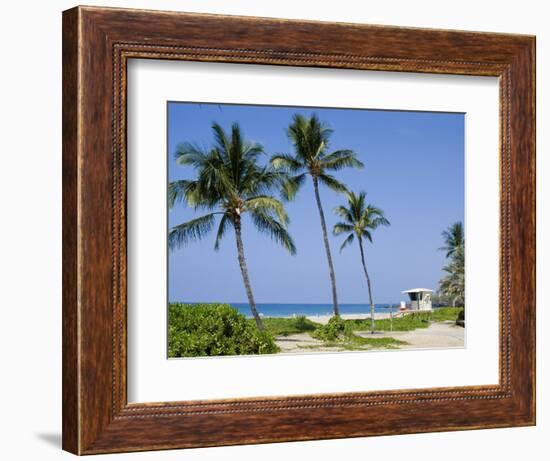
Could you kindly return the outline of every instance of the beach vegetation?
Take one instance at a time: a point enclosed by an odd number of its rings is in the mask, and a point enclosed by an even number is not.
[[[453,306],[459,305],[464,306],[465,302],[465,248],[463,228],[461,221],[453,224],[446,230],[442,233],[445,245],[439,249],[446,251],[447,264],[443,268],[444,275],[439,282],[439,291],[441,295],[450,300]]]
[[[411,331],[417,329],[428,328],[432,322],[436,322],[451,321],[455,322],[463,309],[454,307],[443,307],[428,311],[412,312],[392,319],[388,318],[378,319],[376,322],[376,329],[379,331]],[[345,320],[346,324],[349,324],[352,331],[365,331],[370,329],[370,319],[355,319]]]
[[[260,354],[272,354],[279,351],[272,334],[266,331],[261,331],[242,314],[227,304],[189,304],[173,303],[168,306],[168,356],[172,358],[179,357],[218,356]]]
[[[380,338],[372,337],[367,338],[358,336],[354,336],[354,339],[350,340],[328,341],[324,342],[321,347],[326,348],[335,348],[341,351],[363,351],[375,349],[399,349],[401,346],[409,344],[407,342],[390,337],[384,337]],[[297,348],[313,350],[319,349],[319,346],[315,345],[299,345]]]
[[[339,316],[333,316],[326,325],[321,326],[311,333],[312,337],[323,341],[323,347],[339,347],[345,350],[363,350],[373,348],[394,348],[398,346],[407,344],[406,342],[389,337],[379,338],[375,338],[371,337],[367,338],[361,336],[355,333],[356,329],[354,328],[355,324],[343,319]]]
[[[379,208],[371,204],[367,204],[365,191],[358,194],[351,192],[347,192],[347,205],[338,206],[334,211],[343,221],[336,223],[333,228],[333,233],[336,237],[345,233],[346,237],[340,247],[340,251],[357,240],[360,258],[368,289],[371,317],[371,333],[374,333],[375,329],[374,303],[371,279],[368,272],[365,258],[364,241],[373,242],[372,232],[380,226],[389,226],[390,224],[383,211]]]
[[[263,322],[265,326],[266,331],[275,336],[288,336],[294,334],[307,333],[315,331],[321,325],[313,321],[302,315],[303,316],[289,317],[291,318],[273,317],[263,318]]]
[[[437,322],[446,321],[455,321],[460,318],[461,315],[463,315],[464,309],[460,307],[443,307],[437,308],[432,310],[431,315],[431,321]]]
[[[315,330],[311,335],[314,338],[319,339],[325,341],[335,341],[343,338],[347,334],[349,334],[351,330],[346,331],[345,321],[339,316],[334,316],[330,318],[327,324],[323,325]]]
[[[355,152],[349,149],[330,151],[329,146],[330,137],[333,132],[327,125],[321,122],[315,113],[310,118],[295,114],[291,123],[287,130],[287,134],[294,148],[294,154],[278,154],[271,157],[271,165],[279,171],[284,171],[288,176],[282,185],[282,195],[287,200],[293,200],[301,187],[310,176],[313,186],[316,204],[319,214],[332,291],[333,311],[334,315],[339,315],[339,310],[334,267],[328,237],[326,222],[319,189],[320,184],[336,192],[347,192],[346,186],[330,173],[338,171],[344,168],[363,168],[363,163],[359,161]]]
[[[376,349],[399,349],[400,347],[409,344],[405,341],[390,337],[365,337],[354,335],[345,339],[341,346],[343,350],[354,351]]]
[[[269,166],[261,166],[258,162],[258,158],[265,153],[261,145],[246,141],[238,124],[233,124],[229,134],[219,124],[213,123],[212,127],[214,142],[209,150],[188,142],[179,145],[175,154],[176,161],[179,165],[195,168],[196,178],[192,180],[176,180],[169,183],[168,189],[169,207],[183,202],[195,210],[204,210],[208,213],[172,227],[169,231],[168,240],[170,249],[178,249],[193,240],[202,239],[213,230],[219,217],[214,247],[217,251],[222,239],[231,227],[234,231],[239,265],[249,305],[258,329],[263,330],[264,326],[257,310],[247,266],[242,235],[243,215],[247,214],[258,231],[267,235],[291,254],[296,254],[296,249],[293,240],[287,230],[289,219],[282,202],[269,193],[281,183],[286,174]]]
[[[460,248],[464,246],[464,231],[463,226],[461,221],[454,223],[442,232],[442,236],[444,241],[444,245],[438,249],[446,252],[446,257],[448,258],[453,256]]]

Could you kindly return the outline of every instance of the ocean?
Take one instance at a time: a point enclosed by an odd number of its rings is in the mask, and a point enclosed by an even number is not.
[[[315,316],[332,315],[333,311],[333,305],[320,303],[314,304],[268,303],[257,303],[257,309],[262,316],[267,317],[287,317],[304,315],[307,316]],[[370,304],[339,304],[340,314],[355,314],[370,313]],[[247,317],[251,317],[251,311],[248,303],[229,303]],[[390,304],[375,304],[375,313],[390,313],[389,308]],[[399,302],[393,305],[393,312],[399,311]]]

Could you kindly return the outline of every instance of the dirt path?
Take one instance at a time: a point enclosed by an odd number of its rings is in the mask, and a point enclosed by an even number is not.
[[[313,338],[307,333],[302,333],[286,336],[278,336],[275,338],[276,342],[280,349],[280,353],[296,353],[319,352],[333,352],[341,350],[341,348],[333,347],[324,347],[322,341]]]
[[[374,337],[392,337],[407,342],[409,345],[400,346],[400,349],[438,348],[451,348],[464,347],[464,340],[465,328],[457,326],[454,322],[450,321],[433,323],[427,328],[410,331],[380,332],[375,333]],[[367,338],[371,336],[369,332],[354,332],[358,335]]]
[[[355,334],[367,338],[371,337],[376,338],[390,337],[404,341],[409,344],[400,346],[399,349],[447,348],[457,348],[464,347],[464,341],[465,329],[456,325],[453,321],[433,323],[427,328],[410,331],[380,332],[375,332],[374,336],[367,331],[356,331]],[[323,346],[323,342],[313,338],[307,333],[302,333],[293,335],[276,337],[276,343],[280,348],[282,353],[332,352],[341,351],[343,348],[335,347],[327,347]]]

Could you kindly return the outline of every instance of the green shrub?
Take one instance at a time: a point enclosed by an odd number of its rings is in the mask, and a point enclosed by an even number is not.
[[[354,333],[354,322],[344,320],[339,316],[333,316],[326,325],[318,327],[314,332],[310,333],[312,337],[324,341],[324,346],[329,347],[340,347],[346,350],[365,350],[375,348],[395,348],[408,343],[389,337],[380,338],[372,337],[365,337],[359,336]]]
[[[168,326],[168,357],[189,357],[260,354],[276,353],[279,349],[270,333],[261,331],[234,308],[226,304],[201,304],[193,305],[176,303],[169,305]]]
[[[335,341],[339,339],[342,339],[345,333],[346,327],[345,321],[339,316],[333,316],[327,324],[321,326],[311,333],[311,336],[317,339],[325,341]]]
[[[303,315],[302,315],[295,318],[294,321],[295,328],[299,331],[303,332],[304,331],[311,331],[315,330],[317,326],[316,325],[315,323],[308,319]]]
[[[312,337],[328,342],[339,341],[337,340],[355,341],[357,337],[353,331],[353,325],[348,321],[343,320],[340,316],[333,316],[326,325],[321,326],[311,334]]]
[[[308,319],[304,316],[300,316],[291,318],[274,317],[264,318],[263,321],[267,331],[276,336],[287,336],[293,334],[297,334],[305,332],[310,332],[316,330],[320,325]],[[249,322],[254,322],[251,318]]]

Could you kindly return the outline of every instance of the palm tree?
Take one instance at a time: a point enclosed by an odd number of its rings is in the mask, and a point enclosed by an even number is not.
[[[338,206],[333,212],[344,220],[334,225],[333,230],[333,234],[337,236],[344,233],[348,234],[340,247],[340,251],[357,239],[360,252],[361,261],[368,288],[371,314],[371,334],[375,331],[374,308],[371,281],[368,272],[365,260],[365,254],[363,246],[363,239],[369,240],[372,244],[372,231],[381,226],[389,226],[390,222],[386,219],[382,210],[371,204],[366,204],[366,192],[361,192],[357,195],[351,191],[347,196],[348,206]]]
[[[464,254],[464,245],[460,245],[454,252],[449,263],[442,270],[447,274],[439,281],[439,290],[443,295],[452,300],[453,308],[457,302],[465,303],[465,276],[464,265],[465,261]]]
[[[458,248],[464,245],[464,235],[462,222],[459,221],[454,223],[441,233],[444,240],[444,246],[438,249],[446,251],[446,257],[449,258],[456,252]]]
[[[169,207],[181,202],[185,202],[196,210],[205,209],[208,213],[173,227],[169,230],[168,242],[171,249],[178,248],[192,240],[202,239],[214,228],[217,214],[220,218],[214,248],[218,251],[221,240],[230,226],[234,228],[239,264],[250,308],[259,329],[263,330],[264,326],[257,310],[253,294],[246,262],[242,237],[243,215],[247,212],[258,231],[267,234],[292,254],[297,253],[294,243],[286,228],[289,220],[282,203],[268,193],[280,184],[283,174],[274,170],[271,166],[259,166],[258,157],[264,153],[262,146],[245,141],[238,124],[233,124],[230,135],[226,133],[219,124],[213,123],[212,128],[215,142],[210,150],[205,150],[193,144],[186,143],[179,145],[175,155],[178,165],[194,167],[198,175],[195,180],[177,180],[169,183],[168,189]]]
[[[363,163],[358,160],[355,153],[348,149],[329,152],[329,139],[333,131],[321,122],[315,113],[309,119],[299,114],[294,114],[292,122],[287,131],[288,136],[294,147],[294,155],[286,154],[274,155],[271,159],[271,164],[278,170],[283,170],[289,175],[282,188],[283,197],[288,200],[292,200],[305,181],[307,174],[312,179],[316,203],[319,213],[332,290],[333,308],[335,317],[339,315],[339,311],[336,286],[336,281],[331,252],[329,244],[325,219],[319,191],[319,182],[336,192],[347,192],[345,185],[341,183],[327,171],[337,171],[347,167],[363,168]]]

